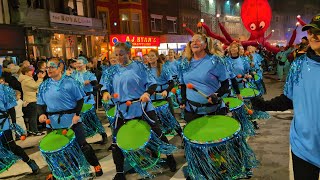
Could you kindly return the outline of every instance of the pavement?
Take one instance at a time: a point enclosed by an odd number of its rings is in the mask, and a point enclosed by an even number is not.
[[[289,130],[292,117],[293,116],[292,111],[286,111],[284,112],[270,112],[271,116],[271,119],[265,120],[258,120],[260,127],[256,136],[250,138],[248,142],[256,154],[257,158],[260,162],[259,168],[254,169],[253,180],[292,180],[292,164],[290,160],[289,134]],[[49,172],[48,167],[46,164],[39,151],[38,145],[43,136],[32,136],[34,137],[29,137],[24,141],[17,141],[17,144],[24,148],[27,154],[38,163],[41,169],[40,173],[37,175],[29,175],[31,171],[27,164],[21,161],[19,161],[6,171],[0,174],[0,179],[23,179],[33,180],[44,179]],[[111,152],[107,150],[111,141],[111,133],[108,127],[108,122],[103,111],[99,111],[98,114],[107,132],[109,140],[108,144],[102,145],[95,143],[101,140],[100,134],[87,139],[94,149],[96,154],[99,159],[103,169],[104,175],[95,179],[111,180],[116,173]],[[160,169],[155,180],[180,180],[185,179],[182,170],[186,163],[183,150],[180,150],[174,154],[177,164],[177,172],[172,172],[167,168]],[[265,99],[270,99],[282,93],[284,82],[278,82],[273,75],[266,75],[264,80],[267,88],[267,94],[264,95]],[[181,140],[179,136],[169,136],[169,142],[177,146],[181,146]],[[137,174],[131,174],[126,176],[128,180],[141,179]],[[183,127],[184,124],[183,120],[179,120],[179,121]]]

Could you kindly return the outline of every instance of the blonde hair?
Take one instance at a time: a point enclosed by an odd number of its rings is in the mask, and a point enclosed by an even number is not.
[[[240,56],[240,48],[241,44],[238,42],[234,41],[229,45],[228,49],[229,55],[231,55],[231,51],[230,50],[231,46],[236,46],[238,49],[238,56]]]
[[[225,56],[224,55],[224,52],[221,42],[217,40],[212,40],[214,41],[210,41],[213,43],[210,43],[209,49],[211,50],[210,52],[214,55],[221,57]]]
[[[152,49],[148,52],[150,53],[151,52],[156,53],[154,54],[158,57],[157,62],[157,76],[159,77],[161,74],[163,63],[161,59],[157,50],[156,49]],[[149,62],[148,65],[150,69],[151,67],[150,63]]]
[[[211,43],[211,38],[207,38],[207,36],[205,34],[201,33],[195,33],[193,37],[197,35],[200,35],[202,41],[204,41],[207,45],[205,49],[204,49],[207,54],[211,54],[210,49],[209,51],[209,47],[212,42]],[[187,61],[191,61],[192,57],[193,57],[193,53],[191,49],[191,40],[187,45],[185,50],[186,56],[186,58],[189,60]]]

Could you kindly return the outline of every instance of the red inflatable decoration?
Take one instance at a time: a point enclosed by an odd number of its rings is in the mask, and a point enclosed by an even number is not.
[[[250,38],[246,41],[239,42],[245,47],[250,46],[256,46],[261,45],[270,51],[276,53],[280,51],[280,49],[271,45],[271,44],[265,41],[270,38],[272,34],[271,32],[266,38],[264,35],[267,29],[269,28],[272,17],[272,12],[268,0],[244,0],[241,10],[241,15],[242,21],[245,27],[250,33]],[[221,23],[219,21],[219,27],[224,37],[218,35],[212,32],[206,24],[202,23],[201,22],[202,26],[206,31],[209,36],[220,41],[226,45],[228,45],[234,41]],[[291,47],[296,37],[296,30],[294,30],[290,40],[287,47]],[[297,18],[301,25],[304,25],[304,22],[298,16]],[[187,29],[190,35],[195,34],[189,29]],[[200,25],[198,22],[198,27]]]
[[[264,38],[264,34],[268,28],[269,28],[272,16],[272,12],[269,4],[267,0],[245,0],[241,8],[241,16],[243,24],[247,30],[251,33],[249,40],[262,40],[259,38]]]

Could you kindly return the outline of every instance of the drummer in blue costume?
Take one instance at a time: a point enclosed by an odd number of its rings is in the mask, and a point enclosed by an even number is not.
[[[165,100],[169,103],[170,110],[171,116],[170,117],[167,113],[169,112],[163,112],[170,118],[166,118],[170,125],[168,126],[173,127],[174,125],[175,129],[174,130],[181,136],[182,131],[180,126],[177,121],[174,117],[174,113],[172,105],[172,101],[170,97],[168,97],[174,85],[172,73],[173,73],[173,69],[168,66],[163,65],[161,61],[157,50],[153,49],[151,50],[150,50],[148,55],[149,57],[149,63],[148,65],[151,71],[151,74],[155,77],[157,84],[156,94],[150,96],[152,101]],[[176,68],[176,72],[177,74],[177,70]]]
[[[237,81],[239,83],[239,87],[242,88],[246,87],[244,86],[245,82],[247,82],[247,79],[251,79],[253,77],[249,74],[250,68],[250,66],[247,60],[244,58],[240,56],[240,44],[236,42],[234,42],[230,44],[229,49],[229,55],[231,56],[228,56],[225,58],[228,65],[230,69],[231,73],[234,73],[232,74],[236,75]]]
[[[88,60],[85,57],[81,56],[77,59],[76,70],[71,75],[74,79],[78,81],[82,86],[84,91],[85,91],[86,95],[84,98],[84,104],[91,104],[93,108],[95,104],[96,103],[94,98],[93,91],[93,86],[97,86],[98,84],[97,79],[95,75],[89,71],[86,70],[86,65],[88,64]],[[106,144],[108,139],[107,140],[107,135],[97,115],[96,114],[94,107],[93,110],[88,110],[91,111],[87,113],[93,113],[92,115],[88,116],[83,115],[81,118],[95,118],[93,119],[86,119],[87,123],[93,122],[95,125],[88,127],[88,128],[92,127],[97,128],[97,132],[102,136],[101,144]]]
[[[53,58],[47,62],[47,71],[50,78],[45,81],[40,85],[39,90],[37,101],[39,117],[39,122],[44,123],[49,118],[51,122],[51,126],[47,125],[48,132],[52,131],[51,127],[55,129],[69,128],[72,123],[72,130],[75,132],[76,140],[79,144],[82,151],[86,159],[90,165],[94,166],[96,176],[101,176],[103,172],[94,151],[90,145],[86,142],[84,129],[83,129],[80,117],[80,114],[84,100],[85,94],[81,86],[77,81],[72,78],[68,76],[63,75],[64,69],[64,63],[56,58]],[[49,173],[48,178],[51,179],[55,178]]]
[[[0,146],[4,146],[0,148],[4,148],[20,158],[26,163],[28,164],[34,174],[37,174],[40,170],[38,166],[35,162],[35,161],[29,158],[29,157],[21,147],[16,144],[13,138],[11,130],[18,130],[19,126],[16,123],[16,117],[15,106],[17,105],[16,100],[16,96],[14,90],[8,86],[3,84],[0,84],[0,130],[1,134],[0,138],[1,142]],[[5,159],[10,158],[3,152],[1,152],[5,157],[1,160],[0,161],[2,165],[9,166],[9,164],[4,164]],[[9,116],[11,118],[12,124],[10,122]],[[1,171],[5,169],[0,169],[0,171]],[[11,157],[15,159],[17,158],[13,157]],[[4,167],[7,168],[9,167]]]
[[[155,79],[142,63],[135,61],[131,61],[129,57],[132,45],[129,41],[125,43],[117,43],[115,46],[115,52],[119,59],[118,70],[114,71],[114,73],[109,75],[109,80],[105,82],[106,90],[102,91],[104,101],[107,101],[112,98],[110,93],[114,93],[114,96],[117,101],[117,118],[115,124],[115,131],[118,131],[121,126],[127,121],[136,118],[146,117],[146,119],[151,126],[151,129],[158,135],[160,139],[166,143],[169,143],[168,139],[162,134],[154,108],[150,100],[150,95],[154,93],[157,87],[157,83]],[[116,166],[117,173],[114,179],[117,180],[121,180],[125,179],[124,170],[124,156],[121,150],[116,143],[115,137],[112,150],[114,162]],[[167,163],[171,171],[176,171],[176,163],[174,157],[171,155],[167,155]],[[127,106],[127,100],[132,102],[131,106]]]
[[[221,99],[221,96],[227,93],[229,88],[228,73],[226,67],[223,63],[223,60],[219,57],[211,54],[208,48],[208,42],[206,36],[202,34],[195,34],[192,39],[191,44],[189,43],[186,50],[186,57],[181,63],[180,82],[182,99],[181,108],[185,108],[185,119],[188,123],[192,120],[205,115],[224,114],[226,113],[225,108],[220,108],[223,107],[223,103]],[[193,89],[189,87],[192,86],[201,93],[197,92]],[[188,84],[189,88],[186,88]]]
[[[319,109],[320,93],[320,83],[319,79],[320,65],[320,14],[319,14],[312,18],[311,24],[308,24],[302,28],[303,31],[307,31],[310,47],[306,54],[293,61],[286,82],[283,94],[268,101],[258,98],[253,99],[252,103],[255,108],[260,110],[283,111],[290,109],[294,109],[294,115],[290,130],[290,142],[291,146],[294,177],[295,180],[319,180],[320,164],[320,113]]]
[[[169,68],[172,73],[172,77],[174,78],[173,81],[174,79],[176,83],[178,79],[178,66],[179,62],[175,60],[175,51],[173,49],[169,49],[168,54],[168,59],[165,63],[165,66],[169,66]]]

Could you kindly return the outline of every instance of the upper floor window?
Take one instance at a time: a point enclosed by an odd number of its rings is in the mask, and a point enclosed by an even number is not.
[[[130,33],[130,29],[129,18],[129,14],[127,13],[123,13],[120,15],[121,19],[121,33],[128,33],[126,34]]]
[[[85,16],[84,15],[84,0],[76,0],[76,4],[74,0],[69,0],[68,3],[68,8],[67,6],[66,10],[67,8],[66,13],[73,15]]]
[[[163,16],[161,15],[159,15],[151,14],[151,28],[152,32],[162,32],[162,20]]]
[[[133,13],[131,14],[132,18],[132,33],[135,34],[139,34],[141,33],[140,24],[140,14],[136,13]]]
[[[171,17],[167,16],[167,23],[168,33],[177,33],[177,24],[176,22],[177,18],[175,17]]]

